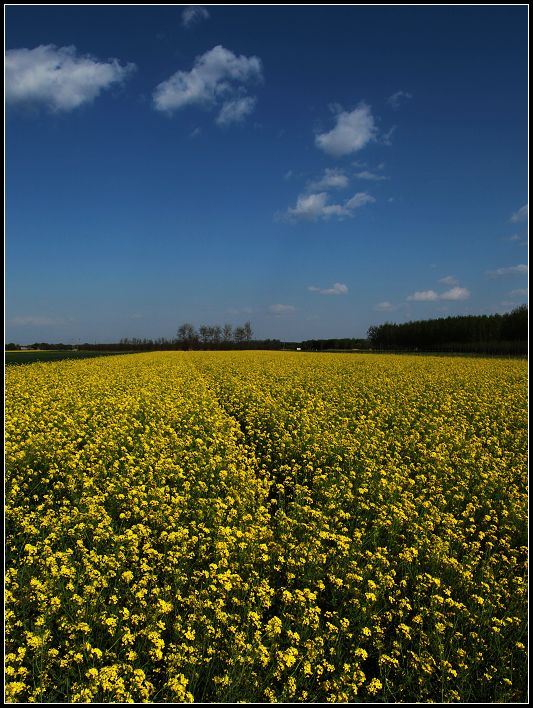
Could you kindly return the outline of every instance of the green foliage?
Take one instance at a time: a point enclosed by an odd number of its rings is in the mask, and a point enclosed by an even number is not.
[[[522,305],[508,314],[458,316],[426,320],[412,321],[400,324],[390,323],[369,327],[368,338],[373,348],[384,349],[401,349],[410,350],[474,352],[483,353],[523,354],[527,352],[528,324],[528,311],[526,305]]]

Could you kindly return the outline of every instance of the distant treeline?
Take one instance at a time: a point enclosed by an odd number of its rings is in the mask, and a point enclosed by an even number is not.
[[[241,326],[202,325],[197,330],[190,322],[180,326],[174,339],[161,337],[156,339],[124,338],[117,343],[52,344],[40,341],[24,348],[12,342],[5,345],[6,350],[34,349],[45,350],[69,350],[111,352],[178,350],[216,350],[249,349],[321,351],[377,350],[398,351],[423,351],[515,355],[528,354],[528,309],[525,304],[507,314],[460,316],[414,321],[401,324],[387,323],[369,328],[367,339],[349,338],[314,339],[297,342],[283,342],[278,339],[254,339],[250,321]]]
[[[317,351],[340,350],[357,350],[368,349],[370,345],[369,341],[365,339],[355,338],[338,338],[334,339],[315,339],[302,341],[300,345],[301,349],[305,351]]]
[[[527,353],[528,343],[528,305],[521,305],[508,314],[458,316],[427,320],[413,321],[401,324],[386,323],[382,325],[369,327],[368,340],[372,349],[393,350],[411,350],[509,354],[515,355]]]
[[[5,350],[12,351],[33,350],[84,351],[113,352],[129,352],[198,349],[284,349],[289,346],[280,340],[272,339],[258,340],[254,339],[237,344],[233,342],[221,342],[218,346],[205,345],[200,342],[193,346],[184,346],[182,342],[176,339],[156,338],[158,339],[123,338],[117,343],[93,343],[71,344],[38,342],[25,346],[10,342],[5,345]],[[297,344],[292,343],[292,348],[296,348]]]
[[[250,323],[246,322],[243,326],[234,327],[230,324],[209,326],[203,325],[197,329],[191,323],[185,323],[179,327],[176,338],[170,339],[162,337],[156,339],[140,338],[123,338],[117,343],[106,343],[52,344],[45,342],[37,342],[26,347],[13,343],[6,344],[4,349],[15,351],[23,349],[44,350],[62,350],[120,352],[155,351],[169,350],[246,349],[283,349],[286,345],[278,339],[267,339],[263,340],[253,339],[253,331]]]

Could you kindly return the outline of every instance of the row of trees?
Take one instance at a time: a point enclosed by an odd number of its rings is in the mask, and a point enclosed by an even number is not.
[[[242,326],[238,326],[234,328],[231,324],[217,325],[201,325],[197,331],[191,323],[182,324],[177,331],[177,343],[180,348],[185,349],[200,349],[241,348],[247,346],[252,342],[253,334],[251,323],[248,321]]]
[[[371,326],[368,331],[368,339],[372,349],[390,349],[446,351],[501,353],[518,354],[527,353],[528,327],[528,305],[523,305],[504,315],[458,316],[427,320],[413,321],[401,324],[386,323],[379,326]]]
[[[45,342],[36,342],[24,348],[38,350],[69,350],[92,351],[155,351],[168,350],[256,348],[275,349],[282,349],[283,343],[279,340],[253,340],[253,330],[250,322],[246,322],[243,326],[234,327],[230,324],[209,326],[203,325],[196,329],[191,323],[185,323],[179,327],[176,338],[170,339],[162,337],[156,339],[140,338],[123,338],[117,343],[103,343],[53,344]],[[5,350],[21,350],[21,345],[11,342],[5,345]]]
[[[367,339],[349,338],[334,338],[330,339],[315,339],[302,341],[300,346],[302,350],[307,351],[348,350],[357,350],[368,349],[370,345]]]
[[[407,322],[402,324],[386,323],[368,328],[368,339],[347,338],[306,340],[302,342],[282,342],[278,339],[254,340],[250,321],[241,326],[223,325],[202,325],[197,329],[190,323],[184,323],[178,328],[176,339],[161,338],[155,339],[122,338],[119,343],[87,343],[74,345],[37,342],[27,348],[36,349],[73,349],[99,351],[137,351],[215,349],[300,349],[309,351],[372,349],[387,350],[469,352],[518,355],[527,354],[528,346],[528,305],[523,305],[506,314],[461,316]],[[10,343],[4,348],[14,350],[22,348],[14,343]]]

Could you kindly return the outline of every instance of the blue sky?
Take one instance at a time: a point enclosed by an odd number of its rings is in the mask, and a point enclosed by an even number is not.
[[[255,337],[291,340],[337,337],[365,337],[369,325],[451,315],[506,312],[527,300],[528,102],[528,11],[526,6],[248,6],[10,6],[6,7],[5,250],[6,295],[5,335],[8,342],[117,341],[123,337],[174,337],[179,324],[252,324]]]

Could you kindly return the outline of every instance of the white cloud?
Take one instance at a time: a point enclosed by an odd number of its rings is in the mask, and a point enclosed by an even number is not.
[[[192,5],[185,8],[182,13],[182,26],[189,27],[203,20],[207,20],[210,16],[208,10],[204,6]]]
[[[291,221],[298,220],[309,221],[316,221],[320,219],[328,219],[333,216],[340,218],[349,216],[350,212],[344,207],[338,204],[327,204],[328,196],[326,192],[309,194],[302,194],[298,196],[296,206],[287,210],[286,217]]]
[[[444,300],[451,300],[455,301],[468,299],[470,296],[470,292],[467,288],[459,287],[454,287],[449,290],[444,292],[439,295],[439,299]]]
[[[520,289],[515,289],[511,291],[508,293],[510,297],[527,297],[528,295],[528,289],[526,288],[522,288]]]
[[[425,291],[417,291],[411,295],[410,294],[407,298],[408,301],[435,301],[439,299],[439,295],[433,290],[429,290]]]
[[[115,84],[122,83],[136,67],[132,62],[122,66],[116,58],[102,61],[88,55],[78,56],[74,46],[62,47],[58,48],[54,45],[41,45],[33,49],[11,49],[6,52],[5,63],[5,95],[7,104],[26,104],[44,106],[54,112],[69,111],[92,101],[104,90]]]
[[[458,283],[457,279],[453,276],[449,275],[439,279],[439,283],[440,282],[444,284],[453,286],[458,285]]]
[[[315,286],[309,286],[308,289],[309,291],[316,292],[322,295],[343,295],[348,293],[348,288],[345,284],[341,283],[334,283],[334,285],[330,288],[323,289]]]
[[[520,264],[515,266],[503,267],[490,271],[485,272],[490,276],[493,277],[498,277],[510,275],[528,275],[528,265],[524,264]]]
[[[378,181],[387,180],[388,177],[381,175],[377,174],[367,170],[363,170],[363,171],[356,173],[354,176],[359,179],[374,181]]]
[[[394,305],[391,302],[387,301],[382,301],[384,302],[377,303],[374,307],[375,310],[380,311],[387,312],[395,310],[399,307]]]
[[[244,95],[248,84],[262,81],[262,62],[257,56],[247,57],[243,55],[239,56],[219,45],[195,59],[193,67],[189,72],[179,70],[156,87],[153,96],[155,108],[160,111],[171,113],[182,108],[195,105],[209,110],[221,105],[217,123],[224,124],[242,120],[254,107],[255,99]]]
[[[406,298],[408,301],[425,302],[432,302],[442,300],[449,300],[454,301],[465,300],[470,297],[470,291],[466,288],[457,286],[439,294],[432,289],[424,291],[417,291]]]
[[[528,203],[519,209],[511,215],[510,221],[514,223],[523,222],[528,220]]]
[[[341,189],[348,186],[348,178],[342,170],[335,168],[326,168],[323,176],[317,180],[313,181],[308,184],[308,189],[311,191],[317,191],[331,189]]]
[[[346,202],[346,207],[351,210],[359,208],[369,203],[372,203],[376,201],[374,197],[365,192],[359,192],[354,195],[351,199]]]
[[[288,209],[286,213],[280,216],[281,220],[296,221],[310,221],[327,220],[333,217],[340,219],[349,218],[353,216],[354,210],[364,205],[375,201],[374,197],[366,193],[358,193],[348,200],[343,204],[328,204],[328,195],[325,191],[320,193],[302,194],[298,196],[296,206]]]
[[[278,315],[290,314],[296,310],[294,306],[286,304],[274,304],[269,306],[269,311],[271,314]]]
[[[256,97],[243,97],[236,99],[224,102],[215,123],[222,125],[229,125],[233,123],[241,123],[247,116],[253,112],[256,102]]]
[[[394,109],[398,109],[402,103],[412,98],[412,94],[401,90],[392,95],[387,99],[387,103]]]
[[[376,139],[377,129],[369,106],[363,103],[351,112],[342,111],[337,114],[335,127],[331,131],[315,135],[315,143],[321,150],[334,157],[340,157],[357,151],[363,148],[370,142]]]

